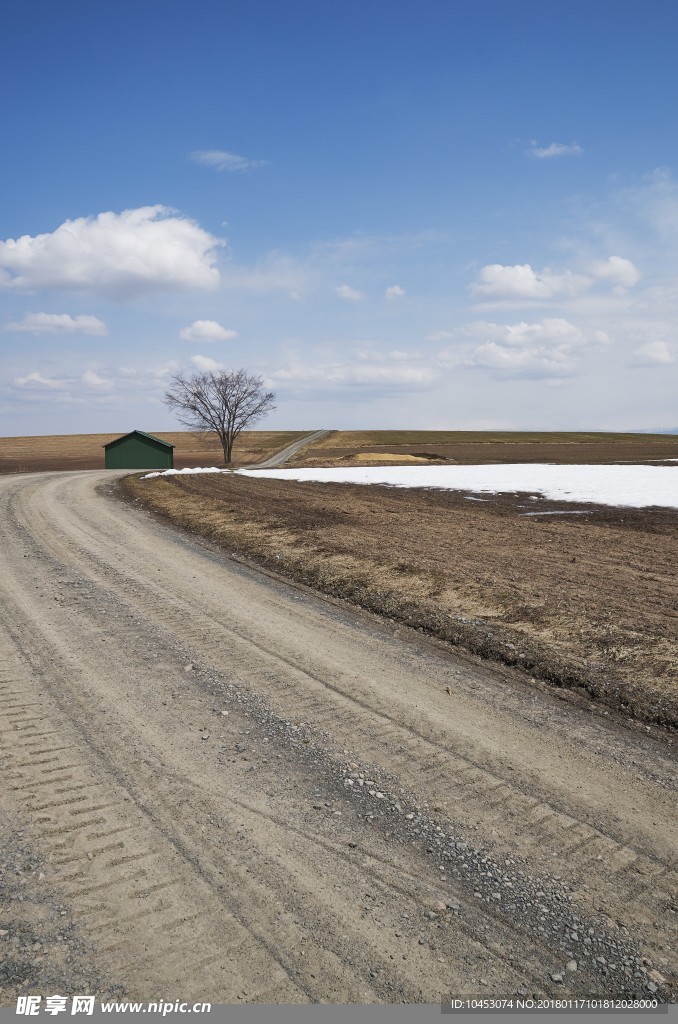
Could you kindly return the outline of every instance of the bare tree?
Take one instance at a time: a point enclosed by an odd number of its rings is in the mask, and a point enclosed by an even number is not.
[[[222,446],[225,464],[231,464],[233,445],[237,437],[246,426],[250,427],[275,408],[275,393],[264,391],[264,382],[261,377],[249,374],[244,368],[235,371],[197,373],[189,376],[175,375],[163,399],[164,403],[174,411],[180,423],[192,430],[203,434],[216,433]]]

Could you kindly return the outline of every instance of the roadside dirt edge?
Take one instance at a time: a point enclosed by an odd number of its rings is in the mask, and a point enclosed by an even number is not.
[[[616,675],[613,668],[570,661],[508,626],[488,622],[481,618],[457,617],[441,611],[434,602],[424,599],[410,600],[388,588],[376,590],[357,575],[349,579],[333,573],[326,559],[318,558],[304,550],[297,556],[274,552],[256,530],[249,530],[247,522],[230,522],[227,528],[214,529],[209,522],[190,514],[188,495],[185,509],[181,513],[173,506],[166,505],[142,483],[139,475],[129,475],[109,485],[111,493],[121,499],[144,507],[176,527],[209,540],[233,557],[333,598],[347,601],[370,612],[428,635],[478,657],[520,670],[528,682],[539,682],[577,694],[615,712],[625,719],[633,719],[674,730],[678,727],[678,701],[670,696],[651,693]]]

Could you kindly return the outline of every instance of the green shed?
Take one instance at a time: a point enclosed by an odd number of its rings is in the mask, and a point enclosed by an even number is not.
[[[154,436],[138,430],[133,431],[114,440],[103,446],[105,451],[105,469],[164,469],[173,468],[173,452],[174,446]]]

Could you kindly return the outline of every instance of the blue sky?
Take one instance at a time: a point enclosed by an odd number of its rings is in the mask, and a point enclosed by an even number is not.
[[[0,203],[0,434],[169,429],[175,422],[160,401],[172,372],[243,365],[261,374],[278,394],[278,409],[267,424],[281,428],[337,427],[666,429],[678,427],[678,138],[675,131],[677,7],[673,1],[571,3],[362,0],[358,2],[161,2],[101,4],[27,0],[4,13],[0,71],[4,97]]]

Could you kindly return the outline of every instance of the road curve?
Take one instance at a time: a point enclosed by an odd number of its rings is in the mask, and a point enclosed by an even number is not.
[[[323,437],[332,432],[328,430],[318,430],[298,440],[261,462],[247,468],[271,468],[278,467],[282,465],[306,446]]]
[[[581,709],[571,698],[532,688],[510,672],[458,656],[444,646],[249,568],[114,497],[115,473],[91,472],[0,476],[0,829],[14,822],[33,865],[22,874],[20,902],[10,903],[8,943],[31,905],[52,906],[70,937],[68,963],[106,991],[127,991],[133,998],[204,999],[214,1002],[432,1002],[458,995],[641,993],[664,992],[675,947],[676,765],[667,739]],[[33,965],[35,986],[49,976],[45,942]],[[21,945],[7,947],[19,964]]]

